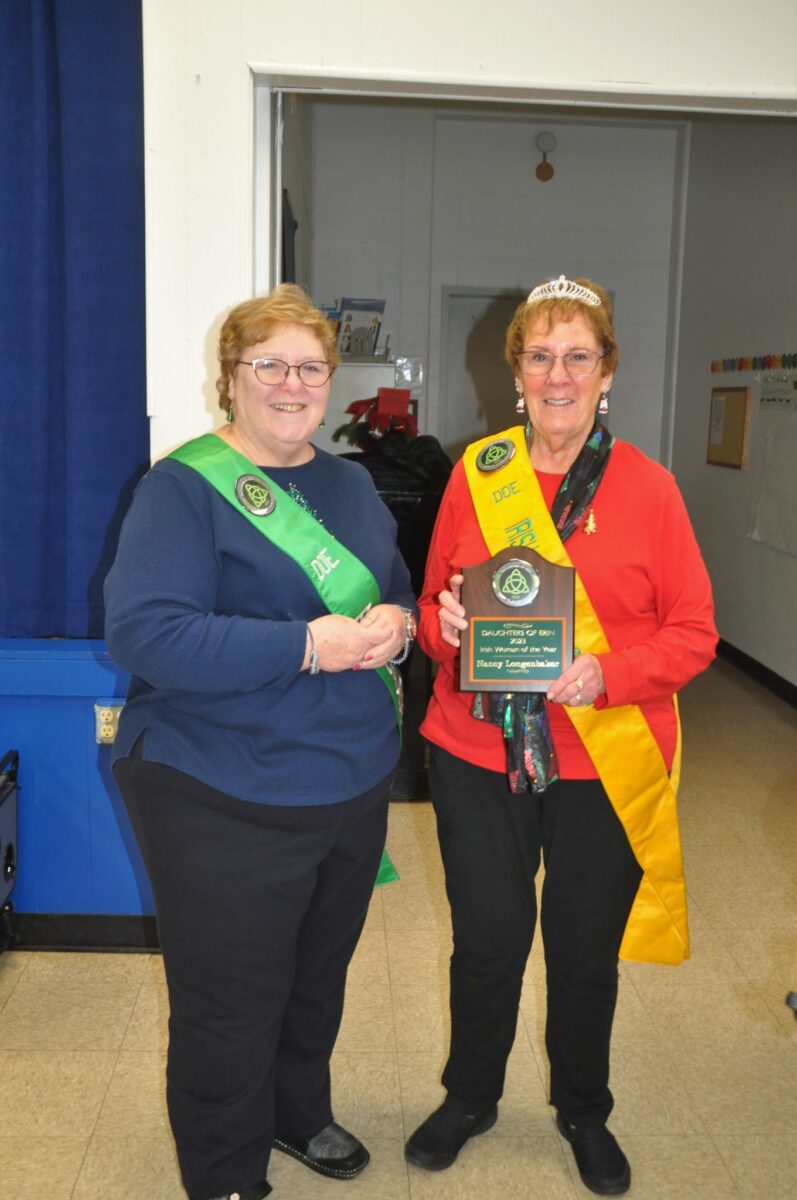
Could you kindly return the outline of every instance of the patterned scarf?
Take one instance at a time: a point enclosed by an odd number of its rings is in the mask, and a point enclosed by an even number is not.
[[[477,693],[473,699],[472,714],[476,719],[486,720],[502,729],[507,749],[507,767],[510,791],[515,794],[528,790],[534,793],[541,793],[558,778],[558,763],[551,736],[547,701],[541,693]],[[592,431],[559,488],[551,509],[551,516],[563,543],[582,524],[605,470],[614,439],[606,426],[602,425],[597,416]]]

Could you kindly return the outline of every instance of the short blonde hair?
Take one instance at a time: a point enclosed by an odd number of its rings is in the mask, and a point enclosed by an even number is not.
[[[297,325],[307,329],[315,335],[322,344],[324,357],[334,371],[340,361],[336,346],[336,332],[332,323],[314,304],[305,291],[297,285],[284,283],[266,295],[240,303],[230,311],[221,328],[218,349],[220,374],[216,382],[221,410],[228,411],[231,403],[228,392],[230,379],[234,373],[236,362],[245,347],[264,341],[274,334],[277,328],[290,325]]]
[[[525,301],[516,309],[507,331],[505,346],[505,357],[513,372],[517,373],[517,355],[522,351],[524,342],[532,326],[541,322],[545,331],[549,332],[555,322],[568,322],[581,314],[591,327],[604,353],[601,374],[608,375],[615,371],[619,358],[619,351],[616,339],[610,299],[607,292],[599,285],[585,277],[579,277],[575,282],[594,292],[601,300],[601,305],[591,305],[575,299],[556,297],[542,299],[532,303]]]

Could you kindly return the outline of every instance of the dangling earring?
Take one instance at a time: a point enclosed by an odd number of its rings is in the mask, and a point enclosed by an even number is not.
[[[318,427],[320,430],[320,428],[324,428],[326,423],[324,419],[322,418]]]
[[[519,381],[515,380],[515,386],[517,394],[516,412],[521,413],[525,410],[525,402],[522,387]]]
[[[604,415],[608,413],[609,409],[609,391],[601,392],[598,407],[598,414]]]
[[[226,413],[226,423],[232,423],[234,419],[232,400],[228,409]]]

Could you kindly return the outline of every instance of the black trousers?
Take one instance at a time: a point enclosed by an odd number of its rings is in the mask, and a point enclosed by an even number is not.
[[[284,1137],[312,1137],[332,1120],[329,1064],[342,1014],[346,973],[365,919],[386,835],[389,778],[367,793],[344,803],[303,807],[259,805],[228,796],[177,770],[133,757],[119,761],[114,770],[152,883],[170,1002],[167,1103],[184,1185],[192,1200],[207,1200],[264,1180],[275,1132]]]
[[[451,963],[451,1048],[442,1083],[452,1095],[482,1107],[496,1102],[502,1094],[507,1059],[514,1041],[523,976],[538,915],[534,880],[542,857],[546,868],[540,910],[547,976],[546,1048],[551,1066],[550,1101],[574,1124],[604,1123],[613,1105],[609,1084],[610,1039],[617,994],[617,959],[626,921],[642,876],[623,829],[599,781],[557,781],[541,795],[511,795],[504,775],[474,766],[437,747],[431,747],[430,782],[452,916],[454,947]]]

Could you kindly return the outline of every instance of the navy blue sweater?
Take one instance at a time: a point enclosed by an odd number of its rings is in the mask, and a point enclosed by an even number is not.
[[[112,658],[133,676],[114,749],[114,759],[126,756],[143,732],[143,758],[174,767],[239,798],[260,803],[292,805],[325,804],[349,799],[373,787],[394,768],[400,751],[394,704],[382,679],[371,670],[310,674],[300,669],[305,655],[307,622],[328,612],[302,568],[257,531],[193,469],[169,459],[161,461],[141,480],[121,531],[117,557],[105,583],[107,645]],[[266,473],[285,490],[298,489],[314,516],[370,569],[379,586],[381,601],[416,609],[407,569],[396,545],[396,525],[365,468],[318,450],[310,462],[294,468],[267,468]]]

